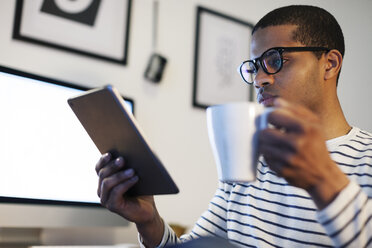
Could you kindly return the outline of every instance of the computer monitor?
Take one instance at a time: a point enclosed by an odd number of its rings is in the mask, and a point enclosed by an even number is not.
[[[33,233],[37,236],[40,228],[61,227],[82,227],[127,226],[128,222],[100,206],[97,194],[97,186],[98,182],[94,167],[100,156],[99,152],[74,114],[67,103],[67,98],[80,94],[88,88],[4,67],[0,67],[0,155],[0,242],[2,235],[24,235],[24,231],[29,229],[28,236]],[[128,108],[133,112],[134,107],[131,99],[124,98]],[[9,228],[17,228],[23,232],[9,232]],[[37,243],[36,237],[29,237]],[[19,238],[24,241],[24,236]]]

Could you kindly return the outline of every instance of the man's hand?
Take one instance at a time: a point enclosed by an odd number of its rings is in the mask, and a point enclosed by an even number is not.
[[[164,226],[161,218],[157,211],[153,196],[148,196],[130,197],[125,195],[126,193],[139,179],[135,174],[134,169],[125,169],[125,163],[122,157],[117,158],[114,160],[111,159],[111,155],[107,153],[102,156],[96,165],[96,171],[99,178],[97,194],[100,198],[102,205],[111,211],[116,213],[128,220],[135,223],[145,243],[150,247],[159,244],[163,235],[164,230]]]
[[[268,117],[268,122],[274,126],[274,128],[268,128],[260,132],[259,137],[259,150],[272,170],[276,172],[279,176],[284,178],[292,185],[306,190],[310,195],[319,209],[322,209],[330,203],[344,187],[348,184],[349,180],[330,157],[326,146],[325,137],[320,120],[314,113],[302,106],[286,102],[282,99],[276,99],[274,105],[276,108]]]

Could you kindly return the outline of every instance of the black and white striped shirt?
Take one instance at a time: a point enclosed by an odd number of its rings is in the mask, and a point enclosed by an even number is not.
[[[372,247],[372,135],[355,127],[346,135],[326,142],[331,156],[351,181],[348,185],[331,204],[321,211],[317,211],[316,207],[306,191],[289,185],[283,178],[279,178],[265,163],[259,162],[257,179],[254,183],[239,184],[220,183],[215,195],[211,201],[208,209],[199,219],[190,234],[185,235],[179,240],[167,224],[160,247],[178,242],[182,242],[202,236],[215,235],[228,239],[234,244],[241,247],[363,247]]]

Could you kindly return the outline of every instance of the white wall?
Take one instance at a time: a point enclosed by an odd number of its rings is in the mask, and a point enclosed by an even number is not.
[[[319,5],[333,13],[343,29],[346,41],[346,52],[342,74],[339,85],[339,93],[342,105],[350,123],[372,132],[372,118],[368,110],[371,100],[372,83],[369,76],[372,53],[372,14],[372,1],[366,0],[353,1],[343,0],[316,1],[264,0],[160,0],[159,11],[158,48],[161,54],[168,58],[168,64],[162,82],[157,85],[144,81],[143,74],[147,61],[151,53],[152,0],[133,0],[130,36],[128,65],[124,66],[14,40],[11,39],[15,0],[0,1],[0,65],[7,66],[50,77],[72,82],[90,87],[94,87],[110,83],[116,86],[122,94],[135,100],[137,118],[155,149],[180,188],[181,193],[177,195],[156,197],[158,208],[165,220],[191,226],[207,207],[209,199],[213,196],[217,183],[213,158],[208,142],[204,110],[192,108],[193,62],[195,31],[196,6],[201,5],[244,20],[254,23],[264,14],[276,7],[293,3],[305,3]],[[136,242],[133,226],[127,234],[122,230],[115,230],[114,242]],[[46,230],[43,238],[49,242],[59,242],[58,231]],[[86,235],[81,231],[82,238],[92,239],[90,234]],[[104,231],[102,236],[94,235],[99,241],[104,235]],[[66,231],[65,240],[72,231]]]

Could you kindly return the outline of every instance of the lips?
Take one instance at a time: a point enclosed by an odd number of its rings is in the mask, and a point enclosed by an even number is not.
[[[258,94],[257,99],[259,103],[265,105],[263,106],[267,107],[273,106],[274,101],[277,96],[266,93],[261,93],[263,94]]]

